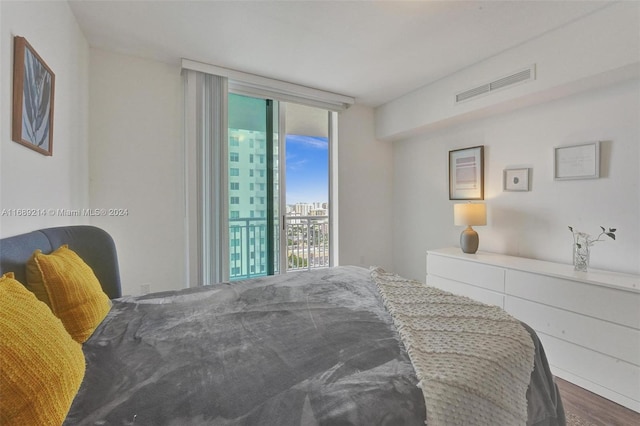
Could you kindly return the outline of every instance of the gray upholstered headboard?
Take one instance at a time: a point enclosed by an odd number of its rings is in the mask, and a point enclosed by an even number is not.
[[[115,242],[107,232],[97,227],[84,225],[75,225],[43,229],[15,236],[0,239],[0,275],[12,271],[19,282],[26,283],[25,265],[35,249],[40,249],[43,253],[48,254],[65,243],[74,251],[91,267],[102,286],[105,293],[112,299],[121,297],[121,286]]]

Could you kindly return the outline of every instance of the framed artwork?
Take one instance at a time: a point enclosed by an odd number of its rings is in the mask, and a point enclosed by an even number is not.
[[[504,182],[503,191],[530,191],[529,182],[530,168],[523,168],[519,169],[504,169]]]
[[[13,94],[12,139],[16,142],[28,147],[47,156],[52,156],[55,75],[24,37],[15,36],[14,41],[14,61]]]
[[[484,200],[484,146],[473,147],[449,151],[449,200]]]
[[[594,142],[570,146],[556,147],[554,150],[554,180],[584,179],[599,178],[600,160],[600,142]]]

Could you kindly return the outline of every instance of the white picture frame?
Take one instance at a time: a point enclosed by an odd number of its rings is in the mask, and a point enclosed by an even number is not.
[[[503,191],[518,191],[525,192],[530,190],[529,182],[530,168],[519,168],[517,169],[505,169],[503,173]]]
[[[600,141],[568,146],[555,147],[554,151],[554,180],[589,179],[599,178],[600,172]]]

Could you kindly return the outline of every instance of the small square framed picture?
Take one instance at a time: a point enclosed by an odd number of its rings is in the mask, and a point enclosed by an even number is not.
[[[505,169],[503,174],[504,176],[504,184],[503,191],[529,191],[529,182],[530,168],[521,168],[519,169]]]

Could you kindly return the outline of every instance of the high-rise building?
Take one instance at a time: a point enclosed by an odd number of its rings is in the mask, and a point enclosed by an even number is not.
[[[230,278],[236,278],[266,274],[267,206],[266,145],[264,132],[239,129],[229,129],[229,230],[230,252]]]

